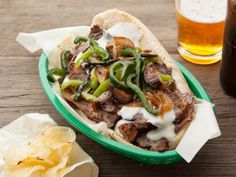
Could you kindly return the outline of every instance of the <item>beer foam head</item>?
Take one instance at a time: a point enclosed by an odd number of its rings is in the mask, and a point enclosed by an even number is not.
[[[227,0],[178,0],[177,3],[180,13],[187,18],[197,22],[208,23],[214,23],[222,21],[225,19],[227,3]]]

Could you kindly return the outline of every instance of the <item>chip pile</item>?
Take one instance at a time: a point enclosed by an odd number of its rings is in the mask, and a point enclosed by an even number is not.
[[[5,164],[3,168],[3,174],[7,177],[62,177],[71,171],[70,160],[70,154],[75,144],[76,135],[72,129],[65,127],[58,126],[54,126],[46,129],[43,133],[36,137],[30,140],[28,144],[23,148],[11,148],[7,150],[4,154],[5,154],[4,158]]]

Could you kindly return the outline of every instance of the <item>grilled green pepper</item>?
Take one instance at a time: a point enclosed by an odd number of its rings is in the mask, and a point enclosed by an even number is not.
[[[99,47],[98,43],[94,40],[90,40],[90,45],[93,47]]]
[[[96,90],[94,91],[93,95],[97,97],[98,97],[109,88],[110,84],[110,80],[108,79],[106,80],[100,84]]]
[[[60,57],[61,61],[61,65],[62,69],[66,71],[66,73],[69,73],[68,66],[68,62],[69,64],[70,57],[72,57],[72,55],[70,51],[68,50],[63,50],[61,53]]]
[[[63,90],[70,86],[75,86],[78,87],[79,86],[84,82],[80,80],[70,80],[67,82],[62,84],[61,86],[61,90]]]
[[[88,38],[83,36],[77,36],[74,40],[74,44],[77,44],[81,42],[87,42]]]
[[[139,53],[143,52],[142,51],[142,48],[138,47],[135,47],[135,50]]]
[[[74,65],[75,69],[76,68],[80,65],[81,61],[86,59],[93,54],[94,54],[94,50],[91,48],[90,48],[82,54],[79,58],[80,59],[77,59]]]
[[[67,73],[65,73],[67,72],[59,68],[54,68],[50,70],[49,71],[47,77],[47,79],[51,82],[53,83],[57,80],[54,78],[54,74],[55,75],[62,77],[65,77]]]
[[[136,63],[135,69],[136,75],[136,85],[141,88],[140,85],[141,87],[141,75],[142,63],[143,63],[141,59],[141,55],[138,53],[137,52],[137,51],[131,48],[127,48],[125,49],[124,49],[119,52],[119,56],[134,56]]]
[[[93,68],[90,74],[91,74],[89,84],[92,89],[96,89],[98,85],[98,79],[95,73],[95,68]]]
[[[110,67],[109,74],[109,78],[111,82],[115,87],[120,88],[126,90],[128,90],[129,89],[124,80],[124,78],[128,76],[128,75],[134,71],[135,63],[131,61],[120,61],[115,63]]]
[[[92,40],[90,40],[90,44],[93,46],[95,53],[99,55],[102,59],[102,61],[105,61],[109,59],[109,53],[101,47],[99,47],[98,43],[96,41]]]
[[[161,79],[165,82],[170,82],[168,81],[172,80],[172,76],[171,75],[163,74],[160,73],[160,75]]]
[[[95,102],[97,98],[97,97],[89,93],[87,92],[89,92],[91,88],[89,87],[85,88],[84,88],[81,94],[82,97],[87,101],[91,102]]]
[[[146,98],[142,90],[136,85],[132,83],[132,80],[135,76],[135,74],[130,74],[127,79],[127,84],[130,89],[131,89],[137,94],[141,101],[143,106],[144,106],[144,108],[150,113],[155,114],[159,111],[156,109],[154,109],[149,106]]]

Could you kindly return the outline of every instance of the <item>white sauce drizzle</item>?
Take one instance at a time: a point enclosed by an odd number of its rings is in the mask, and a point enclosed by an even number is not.
[[[104,31],[104,33],[102,37],[98,40],[97,41],[99,45],[100,46],[105,49],[106,46],[108,41],[111,40],[112,37],[121,36],[126,37],[133,41],[135,45],[135,46],[139,46],[139,42],[143,34],[142,30],[136,25],[131,23],[128,23],[122,22],[115,25],[106,31]]]
[[[106,30],[105,32],[104,30],[103,35],[99,40],[98,38],[97,42],[99,45],[101,47],[105,49],[107,44],[107,42],[111,40],[112,36],[110,36],[110,35]]]
[[[164,137],[170,141],[176,136],[175,131],[174,132],[175,124],[174,126],[173,122],[175,119],[175,113],[173,109],[171,111],[167,112],[160,116],[156,116],[146,111],[146,109],[142,107],[131,107],[123,106],[119,112],[117,114],[122,117],[122,119],[129,121],[131,121],[136,114],[143,114],[143,117],[154,126],[158,127],[157,129],[149,131],[147,134],[147,136],[150,140],[155,141],[160,139]]]

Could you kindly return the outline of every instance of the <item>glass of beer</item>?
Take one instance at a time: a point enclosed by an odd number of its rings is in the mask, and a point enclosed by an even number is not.
[[[181,56],[185,59],[193,63],[198,64],[211,64],[216,62],[221,59],[222,51],[223,35],[224,27],[224,22],[226,14],[227,0],[176,0],[176,14],[178,30],[178,50]]]

